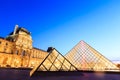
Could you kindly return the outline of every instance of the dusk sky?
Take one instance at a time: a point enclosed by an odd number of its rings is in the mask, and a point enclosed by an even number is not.
[[[5,37],[11,32],[14,30],[14,26],[17,24],[21,27],[25,28],[32,33],[33,42],[33,46],[41,49],[46,50],[50,46],[54,47],[60,52],[64,55],[65,54],[77,44],[80,40],[84,40],[86,42],[106,57],[111,60],[120,60],[120,0],[0,0],[0,35],[1,37]]]

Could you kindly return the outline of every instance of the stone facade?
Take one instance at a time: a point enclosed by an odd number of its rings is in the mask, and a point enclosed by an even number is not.
[[[0,66],[3,67],[23,67],[32,68],[38,64],[40,64],[40,62],[42,62],[44,58],[48,55],[48,52],[45,51],[34,47],[32,46],[32,42],[33,42],[32,38],[30,34],[31,33],[26,30],[26,29],[19,27],[16,24],[14,31],[11,33],[5,38],[0,37]]]

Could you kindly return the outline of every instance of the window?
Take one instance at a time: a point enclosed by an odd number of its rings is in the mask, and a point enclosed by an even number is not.
[[[6,50],[6,48],[4,48],[4,53]]]
[[[1,40],[0,43],[1,45]]]
[[[22,56],[25,56],[25,50],[22,51]]]
[[[34,58],[34,53],[32,53],[31,57]]]
[[[18,50],[16,50],[15,54],[19,55],[18,54]]]
[[[8,43],[5,44],[8,45]]]
[[[11,54],[13,54],[13,50],[11,50]]]

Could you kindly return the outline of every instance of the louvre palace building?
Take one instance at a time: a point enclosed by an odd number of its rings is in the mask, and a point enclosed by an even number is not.
[[[33,41],[29,31],[26,30],[26,29],[19,27],[16,25],[14,31],[10,33],[7,37],[4,38],[0,37],[0,67],[28,67],[32,68],[37,64],[39,63],[37,62],[41,62],[46,56],[47,54],[48,56],[48,52],[45,51],[34,47],[33,48],[32,43]]]
[[[42,73],[42,77],[45,72],[47,72],[50,76],[54,71],[54,76],[63,74],[63,76],[66,75],[66,72],[69,72],[69,75],[72,71],[72,75],[75,74],[80,75],[76,77],[80,78],[81,78],[83,72],[81,73],[81,71],[91,71],[113,72],[120,72],[120,68],[113,63],[108,59],[92,47],[84,41],[81,41],[72,48],[69,52],[64,55],[61,54],[57,49],[52,47],[48,47],[47,51],[33,47],[32,43],[33,43],[32,37],[30,32],[24,28],[20,27],[19,28],[17,24],[13,30],[6,38],[0,37],[0,78],[2,78],[5,80],[9,80],[3,76],[7,76],[12,80],[35,80],[39,80],[38,77],[32,77],[36,75],[34,74]],[[44,79],[47,80],[54,80],[54,78],[53,77],[49,77],[49,79]],[[9,73],[12,73],[18,77],[13,76]],[[64,79],[68,80],[70,80],[70,75],[68,79],[64,78]],[[74,79],[78,80],[74,75],[74,78],[72,77]],[[63,79],[63,78],[60,77],[60,79],[55,79],[58,80]],[[81,80],[85,80],[84,76]],[[56,75],[55,71],[56,72],[58,73]],[[73,73],[73,72],[77,72],[77,73]],[[113,78],[117,80],[119,79]],[[89,79],[92,80],[92,79],[93,78]],[[40,76],[39,77],[41,80]],[[110,79],[105,79],[108,80]],[[79,71],[80,73],[78,73]],[[86,72],[85,74],[87,74]],[[87,80],[89,80],[88,78]],[[100,80],[102,80],[101,78]],[[67,74],[68,76],[68,73]]]

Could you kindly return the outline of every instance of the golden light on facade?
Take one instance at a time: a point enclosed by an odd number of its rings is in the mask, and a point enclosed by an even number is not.
[[[33,69],[30,73],[31,76],[35,71],[73,71],[84,70],[101,71],[120,71],[120,69],[109,60],[106,58],[93,48],[83,41],[80,42],[71,50],[64,56],[54,48],[51,48],[51,51],[49,51],[49,47],[47,51],[46,51],[33,47],[32,44],[33,41],[31,36],[29,32],[25,29],[23,28],[19,28],[18,25],[17,25],[14,30],[15,31],[11,33],[5,38],[1,38],[0,36],[0,67],[5,67],[5,68],[9,67],[14,68],[33,68]]]
[[[9,35],[5,38],[1,38],[0,36],[0,66],[3,67],[23,67],[32,68],[37,64],[43,60],[48,54],[47,52],[39,49],[32,46],[32,38],[30,34],[31,33],[26,30],[26,29],[18,27],[18,25],[17,25],[14,30],[15,31],[9,34],[11,35]]]

